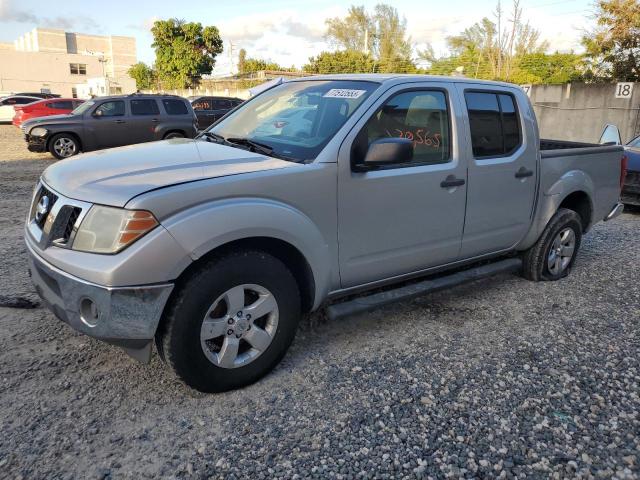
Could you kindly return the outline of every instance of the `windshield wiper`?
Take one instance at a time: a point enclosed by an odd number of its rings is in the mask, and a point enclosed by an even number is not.
[[[257,153],[261,153],[267,155],[273,155],[273,148],[269,145],[251,140],[247,138],[242,138],[230,137],[225,139],[227,142],[239,145],[245,145],[250,149]]]
[[[227,143],[226,139],[223,136],[213,132],[208,131],[204,131],[199,134],[197,138],[204,137],[208,139],[206,140],[213,140],[217,143],[222,143],[222,144]]]

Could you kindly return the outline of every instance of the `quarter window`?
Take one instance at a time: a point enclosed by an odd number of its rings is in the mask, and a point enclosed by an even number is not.
[[[371,117],[356,139],[356,155],[359,161],[363,161],[370,144],[376,140],[389,137],[406,138],[413,142],[414,150],[412,164],[433,164],[448,163],[450,156],[450,139],[448,106],[444,92],[432,90],[421,90],[400,93],[393,96]]]
[[[183,115],[188,113],[188,109],[183,101],[174,99],[163,99],[163,104],[167,114],[172,115]]]
[[[119,116],[123,116],[125,113],[125,108],[124,101],[109,101],[102,104],[96,108],[94,115],[105,117]]]
[[[159,110],[158,105],[154,99],[140,99],[136,100],[131,100],[131,111],[133,115],[159,115]]]
[[[465,98],[468,112],[471,134],[473,154],[475,158],[506,156],[514,152],[519,147],[521,138],[518,114],[513,97],[507,94],[487,92],[465,92]]]

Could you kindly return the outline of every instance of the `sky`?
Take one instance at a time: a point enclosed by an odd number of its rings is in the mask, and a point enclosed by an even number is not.
[[[230,74],[240,48],[246,49],[248,56],[274,61],[285,66],[302,66],[310,57],[330,48],[323,38],[326,18],[345,16],[351,2],[328,0],[192,0],[183,3],[172,0],[140,1],[108,0],[56,0],[52,1],[20,0],[0,0],[0,42],[9,42],[37,26],[58,28],[79,33],[132,36],[136,38],[138,60],[151,64],[154,60],[150,27],[156,19],[176,18],[217,26],[224,41],[225,51],[217,59],[214,75]],[[498,1],[458,0],[439,1],[385,0],[407,19],[407,32],[419,50],[430,43],[439,56],[447,53],[445,40],[447,36],[457,34],[486,16],[492,18]],[[524,18],[542,33],[542,38],[549,41],[551,51],[580,51],[581,32],[593,26],[593,0],[520,0]],[[382,0],[354,0],[353,4],[364,5],[370,10]],[[502,0],[508,18],[512,2]]]

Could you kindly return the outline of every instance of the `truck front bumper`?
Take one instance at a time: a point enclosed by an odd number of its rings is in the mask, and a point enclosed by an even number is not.
[[[35,137],[25,134],[25,140],[27,144],[27,149],[32,152],[38,152],[42,153],[47,151],[47,138],[43,137]]]
[[[95,338],[121,347],[134,358],[142,362],[150,361],[153,339],[165,305],[173,288],[173,284],[160,284],[118,287],[101,286],[70,275],[50,264],[37,255],[27,243],[28,251],[30,276],[40,297],[46,306],[61,320],[80,332]]]

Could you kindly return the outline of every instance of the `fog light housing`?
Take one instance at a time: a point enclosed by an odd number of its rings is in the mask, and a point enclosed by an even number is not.
[[[88,326],[92,328],[96,326],[99,320],[100,314],[97,304],[91,299],[87,297],[85,297],[80,300],[79,308],[80,318],[83,323]]]

